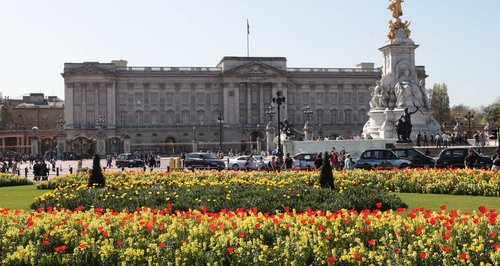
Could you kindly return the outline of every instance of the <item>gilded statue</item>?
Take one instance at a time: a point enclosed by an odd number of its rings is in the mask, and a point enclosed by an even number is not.
[[[389,31],[387,34],[388,39],[392,40],[395,38],[396,34],[396,33],[399,29],[403,29],[407,36],[408,37],[410,36],[411,32],[411,31],[409,28],[411,22],[410,22],[406,20],[403,23],[400,18],[397,18],[395,21],[391,20],[389,21],[388,25]]]
[[[403,15],[401,3],[405,0],[389,0],[391,1],[387,9],[391,10],[394,18],[398,18]]]

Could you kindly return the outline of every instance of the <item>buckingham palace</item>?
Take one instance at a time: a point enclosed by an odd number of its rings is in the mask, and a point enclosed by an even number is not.
[[[65,150],[84,155],[94,153],[97,139],[102,139],[107,153],[119,153],[125,151],[153,151],[165,154],[177,154],[183,151],[219,149],[241,151],[257,150],[258,141],[266,142],[269,130],[277,127],[277,110],[271,101],[278,91],[287,99],[281,107],[281,120],[286,119],[292,124],[299,137],[307,120],[311,126],[313,138],[324,136],[346,136],[359,135],[364,124],[368,119],[369,103],[371,96],[370,88],[382,77],[381,68],[375,67],[373,63],[361,63],[353,68],[316,68],[288,67],[286,57],[224,57],[215,67],[142,67],[129,66],[126,60],[117,60],[110,63],[90,62],[64,64],[65,102],[66,137],[68,141]],[[417,67],[417,75],[422,79],[426,78],[425,67]]]

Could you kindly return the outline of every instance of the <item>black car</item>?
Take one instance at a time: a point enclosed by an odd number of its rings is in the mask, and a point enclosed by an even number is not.
[[[130,153],[122,153],[121,155],[120,153],[116,159],[116,165],[118,168],[125,167],[144,167],[145,165],[144,161],[142,160],[134,154]]]
[[[386,149],[372,149],[363,151],[359,158],[356,162],[356,168],[361,169],[385,169],[404,168],[411,167],[412,165],[411,161],[404,159],[398,157],[392,150]]]
[[[215,169],[221,170],[225,168],[225,164],[223,160],[219,159],[217,159],[215,155],[210,153],[198,152],[192,152],[194,153],[190,153],[186,154],[186,156],[184,160],[184,167],[189,168]]]
[[[392,150],[395,152],[398,157],[406,159],[412,162],[413,166],[413,167],[417,167],[424,168],[434,167],[435,163],[435,159],[431,157],[426,155],[419,150],[414,148],[393,148]]]
[[[465,156],[466,158],[467,153],[470,148],[464,147],[455,147],[453,148],[446,148],[441,151],[439,155],[436,159],[435,166],[437,168],[465,168],[464,162]],[[492,158],[479,154],[476,150],[472,149],[477,157],[478,159],[478,163],[475,168],[481,168],[490,169],[492,165]]]

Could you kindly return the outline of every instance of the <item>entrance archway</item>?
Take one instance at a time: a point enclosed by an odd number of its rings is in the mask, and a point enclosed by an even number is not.
[[[176,154],[176,141],[174,137],[167,137],[165,140],[165,153],[168,154]]]

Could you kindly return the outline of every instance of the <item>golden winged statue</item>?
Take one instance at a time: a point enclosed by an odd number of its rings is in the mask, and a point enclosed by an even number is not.
[[[403,0],[389,0],[391,1],[387,9],[388,9],[392,11],[392,15],[394,18],[398,18],[403,15],[402,7],[401,3],[405,1]]]

